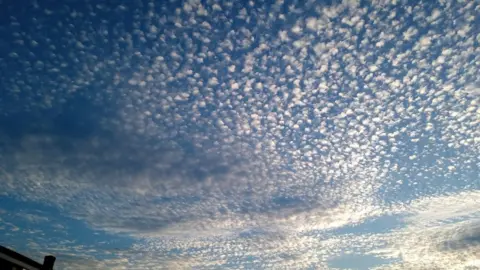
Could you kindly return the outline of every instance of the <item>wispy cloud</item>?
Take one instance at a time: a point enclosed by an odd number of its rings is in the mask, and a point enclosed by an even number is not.
[[[401,264],[394,266],[387,266],[380,269],[401,269],[410,268],[421,269],[425,268],[452,269],[465,269],[465,267],[474,266],[480,249],[480,242],[478,241],[480,220],[480,212],[476,206],[480,193],[476,191],[461,192],[463,193],[419,199],[408,206],[408,216],[405,220],[406,226],[389,234],[377,236],[379,240],[388,242],[388,248],[373,251],[378,255],[401,260]]]

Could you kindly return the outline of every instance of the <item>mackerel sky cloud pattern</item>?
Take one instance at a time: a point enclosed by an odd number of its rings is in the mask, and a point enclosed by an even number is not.
[[[75,0],[54,2],[38,0],[27,2],[0,1],[0,242],[40,260],[46,251],[56,255],[60,269],[480,269],[480,213],[478,206],[480,195],[480,1],[468,1],[281,1],[153,1],[143,0],[108,2]]]

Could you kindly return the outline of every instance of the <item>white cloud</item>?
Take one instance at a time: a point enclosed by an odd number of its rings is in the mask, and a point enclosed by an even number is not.
[[[381,267],[377,269],[399,269],[412,268],[419,269],[423,267],[443,269],[464,269],[468,266],[474,264],[480,247],[479,240],[475,240],[480,232],[480,212],[475,205],[480,193],[476,191],[466,191],[460,193],[420,199],[413,201],[411,204],[399,207],[400,213],[407,214],[405,220],[406,226],[383,235],[374,236],[370,241],[384,241],[388,244],[386,248],[379,248],[371,252],[385,258],[400,259],[400,263]]]
[[[106,36],[90,30],[104,27],[85,14],[75,33],[92,33],[88,35],[72,35],[68,20],[50,32],[43,27],[42,34],[60,33],[82,48],[68,54],[54,48],[55,38],[48,39],[13,31],[9,35],[19,44],[45,44],[45,55],[31,61],[29,52],[13,49],[7,61],[23,67],[21,74],[0,64],[9,103],[0,100],[6,118],[31,123],[15,137],[2,131],[0,138],[5,145],[0,154],[3,185],[2,194],[20,196],[59,207],[93,227],[111,232],[123,232],[147,242],[126,254],[128,261],[113,261],[111,266],[131,268],[136,262],[144,268],[154,268],[155,256],[176,248],[194,250],[190,253],[164,259],[174,268],[200,266],[222,267],[233,260],[248,268],[242,258],[251,255],[257,260],[252,268],[311,266],[327,269],[326,260],[355,237],[325,234],[339,228],[358,225],[367,219],[410,209],[407,227],[384,235],[361,235],[354,244],[364,248],[378,239],[393,244],[381,256],[399,258],[397,251],[402,249],[405,266],[418,266],[417,254],[428,250],[427,263],[440,264],[432,256],[443,255],[457,268],[456,252],[439,250],[431,243],[442,242],[467,224],[445,222],[452,217],[475,219],[474,192],[438,198],[423,197],[402,205],[394,195],[421,196],[444,189],[478,188],[474,178],[479,151],[477,66],[474,44],[474,28],[460,23],[469,20],[473,8],[465,3],[449,10],[459,20],[442,24],[443,15],[434,10],[429,19],[424,4],[404,8],[415,16],[414,22],[387,1],[378,1],[371,9],[360,7],[355,0],[327,6],[289,6],[290,14],[281,14],[280,3],[267,12],[253,3],[236,18],[227,17],[239,7],[229,2],[203,6],[197,1],[188,1],[174,13],[165,16],[152,11],[145,14],[149,26],[135,22],[132,29],[120,25]],[[46,114],[26,120],[16,118],[18,112],[66,110],[79,95],[88,105],[80,119],[90,119],[92,132],[77,137],[65,134],[52,123],[58,120]],[[76,117],[64,121],[76,128],[83,128]],[[254,238],[238,237],[242,232],[260,231]],[[94,268],[110,267],[89,257]],[[383,189],[389,190],[394,198],[384,198]],[[55,76],[33,70],[55,70]],[[113,45],[103,52],[104,39]],[[126,6],[114,12],[136,10]],[[420,243],[418,250],[411,246],[417,239]],[[440,57],[431,52],[443,48]],[[237,25],[237,18],[244,20],[244,25]],[[387,205],[399,203],[393,211]],[[443,27],[428,24],[430,19]],[[465,252],[471,264],[477,263]],[[145,264],[134,259],[143,256]],[[405,185],[412,189],[403,194]]]

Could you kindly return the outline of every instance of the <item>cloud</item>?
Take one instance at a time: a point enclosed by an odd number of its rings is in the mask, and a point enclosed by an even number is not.
[[[0,45],[7,53],[0,61],[2,96],[0,100],[0,174],[3,186],[1,194],[54,206],[96,229],[114,233],[126,233],[140,241],[119,259],[101,261],[82,249],[87,265],[93,268],[125,267],[154,268],[159,257],[172,268],[193,267],[255,268],[294,267],[328,268],[328,261],[351,243],[363,251],[376,249],[383,243],[390,247],[377,253],[388,258],[403,259],[401,266],[421,266],[416,254],[427,252],[426,266],[449,262],[452,268],[462,264],[456,259],[461,254],[470,260],[475,249],[476,235],[461,218],[475,221],[477,214],[473,207],[478,173],[479,132],[478,67],[474,20],[475,3],[443,4],[430,13],[427,4],[401,7],[380,0],[365,8],[353,1],[330,5],[309,2],[302,6],[289,5],[287,14],[281,1],[270,5],[252,2],[241,8],[234,3],[213,4],[190,1],[173,10],[166,4],[85,5],[84,9],[68,5],[48,10],[43,7],[9,17],[7,26],[0,30],[9,39]],[[386,234],[336,235],[334,231],[389,214],[406,214],[407,227]],[[42,221],[34,215],[24,215],[29,222]],[[69,267],[79,267],[73,260]]]
[[[425,198],[414,201],[404,210],[406,226],[387,234],[374,236],[371,240],[375,239],[387,243],[387,248],[374,249],[371,253],[387,258],[399,259],[401,263],[382,267],[378,269],[399,269],[410,268],[421,269],[425,268],[452,269],[461,269],[474,265],[480,247],[478,239],[480,219],[480,213],[475,205],[476,199],[480,194],[476,191],[466,191],[461,193]]]

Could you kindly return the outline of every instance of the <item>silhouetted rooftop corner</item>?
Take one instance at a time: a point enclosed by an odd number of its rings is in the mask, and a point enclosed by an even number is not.
[[[44,257],[44,262],[42,265],[34,260],[29,258],[10,249],[0,245],[0,268],[7,270],[53,270],[53,266],[56,258],[50,255]]]

